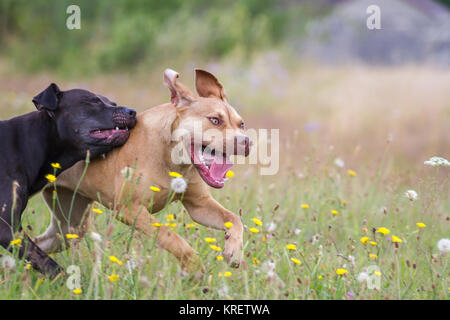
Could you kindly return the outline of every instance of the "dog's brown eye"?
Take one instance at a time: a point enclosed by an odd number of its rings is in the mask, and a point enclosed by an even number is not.
[[[245,129],[245,125],[244,122],[241,122],[240,127],[241,129]]]
[[[222,121],[218,118],[214,117],[209,117],[208,119],[215,125],[219,125],[221,122]]]

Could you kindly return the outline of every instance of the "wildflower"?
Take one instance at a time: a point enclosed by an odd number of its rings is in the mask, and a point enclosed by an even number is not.
[[[350,292],[346,292],[348,293],[346,294],[349,300],[353,300],[355,296],[355,295],[352,291],[348,291]]]
[[[320,274],[317,278],[320,280],[323,278],[322,274],[321,276]]]
[[[130,167],[126,166],[120,171],[123,178],[129,181],[131,181],[134,173],[134,169]]]
[[[375,259],[379,257],[375,254],[369,254],[369,256],[371,259]]]
[[[16,262],[14,258],[8,255],[5,255],[0,259],[0,263],[1,267],[5,270],[11,270],[15,269],[16,263]]]
[[[116,257],[114,256],[109,256],[109,260],[112,262],[116,263],[121,266],[122,264],[123,266],[123,262]]]
[[[169,222],[171,221],[175,221],[175,216],[172,214],[168,214],[166,217],[166,221]]]
[[[394,235],[392,237],[392,242],[394,242],[401,243],[403,240]]]
[[[378,276],[381,276],[383,274],[381,272],[377,271],[375,271],[374,274]]]
[[[296,228],[294,231],[295,236],[296,235],[299,235],[301,233],[301,229]]]
[[[177,226],[177,224],[175,223],[166,223],[165,226],[172,227],[172,228]]]
[[[186,229],[193,228],[196,226],[193,224],[187,224],[185,227]]]
[[[216,239],[215,238],[211,238],[207,237],[203,239],[206,240],[204,241],[208,243],[212,243],[216,242]]]
[[[101,235],[95,232],[91,232],[90,237],[91,235],[92,240],[94,240],[96,242],[101,242],[102,240],[102,239]]]
[[[28,263],[25,265],[25,269],[27,270],[30,270],[32,266],[30,263]]]
[[[412,190],[409,190],[405,192],[405,197],[407,197],[410,201],[414,201],[418,199],[418,195],[416,191]]]
[[[56,169],[61,169],[61,165],[58,163],[51,163],[51,166]]]
[[[276,230],[277,225],[272,221],[273,222],[270,222],[267,226],[267,230],[268,232],[272,232]]]
[[[436,166],[450,166],[450,162],[444,158],[440,157],[431,157],[431,158],[423,163],[426,165],[430,165],[435,167]]]
[[[226,173],[226,178],[232,178],[234,176],[234,172],[232,170],[228,170]]]
[[[184,177],[180,174],[176,172],[169,172],[169,175],[172,177],[177,178],[181,178]]]
[[[310,208],[309,207],[309,205],[307,204],[303,204],[302,203],[301,208],[306,209]]]
[[[437,246],[440,252],[446,253],[450,252],[450,240],[445,238],[438,240]]]
[[[49,174],[45,175],[45,178],[51,183],[55,182],[56,180],[56,176],[52,174]]]
[[[425,228],[426,226],[424,223],[420,222],[416,223],[416,225],[420,228]]]
[[[339,275],[344,275],[348,273],[348,270],[341,268],[340,268],[336,270],[336,274]]]
[[[248,230],[253,233],[258,233],[259,231],[259,229],[255,228],[249,228]]]
[[[334,215],[336,215],[340,213],[336,210],[332,210],[331,213]]]
[[[103,211],[97,208],[93,208],[93,210],[92,211],[98,214],[102,214],[103,212]]]
[[[215,245],[210,245],[210,248],[215,251],[220,251],[223,250],[219,247]]]
[[[233,225],[233,223],[231,222],[225,222],[224,224],[227,229],[231,228]]]
[[[367,236],[363,237],[359,240],[364,244],[368,244],[366,243],[369,242],[370,238],[369,240],[369,237],[365,237]]]
[[[345,200],[342,200],[342,205],[345,206],[349,203]]]
[[[228,277],[232,275],[232,273],[228,271],[223,274],[224,277]]]
[[[261,263],[260,260],[255,257],[253,257],[252,260],[253,264],[260,264]]]
[[[152,222],[152,226],[156,227],[160,227],[163,225],[161,223],[157,222],[153,223]]]
[[[136,262],[133,258],[130,258],[130,259],[126,261],[126,267],[129,272],[132,273],[135,268],[137,267],[137,263]]]
[[[83,292],[81,288],[76,289],[72,290],[73,293],[77,295],[81,294]]]
[[[181,177],[177,177],[171,180],[171,187],[174,192],[177,193],[183,193],[186,191],[187,185],[186,181]]]
[[[357,277],[357,281],[361,283],[362,282],[364,282],[368,280],[369,278],[369,274],[366,272],[362,272],[360,273],[359,273]]]
[[[373,241],[368,242],[373,246],[376,246],[377,244],[377,242]]]
[[[380,234],[386,235],[390,233],[390,230],[384,227],[380,227],[382,228],[379,228],[375,231],[378,233],[382,233]]]
[[[108,276],[108,280],[113,283],[114,282],[115,282],[119,279],[119,275],[115,274],[111,274],[113,275]]]
[[[20,247],[21,247],[21,245],[22,239],[18,238],[16,239],[11,241],[10,244],[12,246],[18,245],[16,246]]]
[[[149,189],[155,192],[160,192],[161,191],[160,188],[154,186],[150,186]]]
[[[253,218],[252,220],[256,225],[261,226],[262,225],[262,221],[256,218]]]
[[[347,172],[349,176],[353,177],[357,176],[357,173],[354,171],[349,169]]]
[[[287,247],[286,248],[289,250],[296,250],[296,245],[294,244],[289,244],[285,246]]]
[[[344,161],[340,158],[336,158],[334,161],[334,163],[337,167],[342,168],[345,166],[345,165]]]
[[[222,256],[218,256],[217,255],[216,260],[221,261],[225,258]]]
[[[66,238],[69,239],[76,239],[80,237],[76,234],[66,234]]]
[[[293,262],[298,265],[302,264],[301,263],[301,261],[297,259],[292,257],[291,260]]]

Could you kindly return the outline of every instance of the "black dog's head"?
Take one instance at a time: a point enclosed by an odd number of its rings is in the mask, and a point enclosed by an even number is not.
[[[136,111],[122,106],[118,106],[107,98],[101,95],[95,94],[86,90],[78,89],[74,89],[66,91],[61,91],[56,84],[52,83],[49,87],[33,98],[33,102],[38,110],[42,111],[46,111],[55,123],[59,141],[76,151],[83,158],[89,150],[92,157],[96,157],[124,144],[127,140],[129,136],[129,129],[132,129],[136,124]]]

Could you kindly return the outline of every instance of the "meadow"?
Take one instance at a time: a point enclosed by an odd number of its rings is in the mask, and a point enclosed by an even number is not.
[[[115,220],[112,213],[99,205],[102,213],[93,212],[89,235],[74,244],[74,248],[51,256],[65,268],[76,264],[82,273],[79,288],[67,288],[66,277],[52,281],[32,270],[24,261],[5,259],[10,254],[1,248],[0,299],[340,299],[449,299],[450,289],[448,248],[437,247],[438,240],[450,237],[449,167],[435,167],[423,164],[432,156],[450,157],[450,71],[428,67],[374,68],[358,66],[326,67],[310,64],[286,67],[281,56],[266,52],[242,67],[232,61],[202,66],[216,74],[223,83],[231,102],[244,117],[249,128],[280,128],[280,169],[275,176],[260,176],[256,165],[240,165],[233,168],[235,174],[222,190],[212,190],[214,197],[227,208],[241,215],[244,225],[244,261],[239,269],[231,269],[205,238],[214,238],[216,247],[224,248],[223,232],[194,224],[179,202],[172,204],[155,215],[161,223],[167,223],[198,251],[206,269],[203,279],[194,279],[182,272],[175,258],[155,246],[155,239],[144,236]],[[82,87],[104,94],[122,104],[141,110],[168,101],[169,93],[162,83],[163,67],[128,75],[122,74],[70,79],[49,73],[27,76],[9,73],[4,64],[0,64],[0,117],[3,119],[34,110],[30,98],[53,81],[63,89]],[[50,215],[39,194],[29,202],[23,220],[24,229],[32,236],[38,235],[48,226]],[[180,80],[192,88],[193,80],[192,68],[174,68],[182,74]],[[372,289],[370,282],[380,284]]]

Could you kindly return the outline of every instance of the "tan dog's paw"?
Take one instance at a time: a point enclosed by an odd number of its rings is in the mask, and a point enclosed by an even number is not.
[[[237,268],[240,266],[242,259],[242,251],[241,249],[242,245],[242,241],[237,240],[232,238],[233,237],[228,237],[225,242],[225,247],[223,253],[224,257],[231,267]]]

